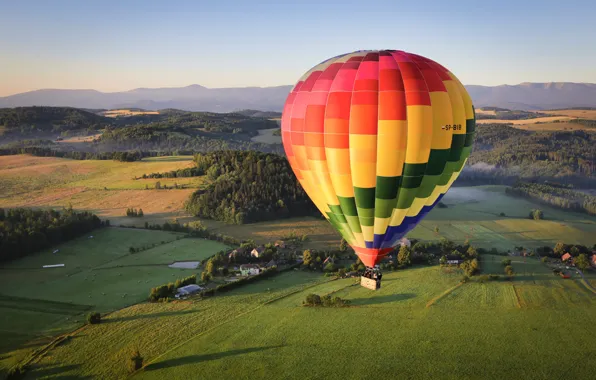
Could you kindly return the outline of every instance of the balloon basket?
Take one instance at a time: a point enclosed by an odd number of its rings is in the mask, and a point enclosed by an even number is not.
[[[361,275],[361,280],[360,285],[368,289],[373,290],[378,290],[380,287],[380,280],[373,279],[362,276]]]

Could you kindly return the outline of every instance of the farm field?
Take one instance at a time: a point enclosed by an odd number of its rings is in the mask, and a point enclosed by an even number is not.
[[[493,248],[506,251],[516,246],[531,248],[546,245],[553,245],[560,241],[576,244],[592,245],[596,243],[596,217],[583,214],[565,211],[534,203],[527,200],[506,195],[503,186],[483,186],[479,187],[452,187],[443,199],[448,208],[434,208],[427,216],[407,237],[429,241],[437,241],[443,237],[459,242],[469,239],[474,245],[488,249]],[[254,239],[258,244],[273,241],[294,232],[300,235],[307,234],[309,239],[304,245],[311,248],[323,248],[337,247],[340,237],[327,221],[315,218],[305,217],[235,226],[208,220],[202,221],[210,228],[216,231],[243,239]],[[546,220],[537,221],[528,219],[528,213],[536,207],[544,211]],[[435,226],[439,228],[439,234],[434,232]]]
[[[574,117],[564,116],[545,116],[547,117],[542,117],[527,119],[512,120],[502,119],[482,119],[476,120],[476,124],[487,124],[502,123],[513,124],[514,126],[530,124],[545,123],[557,121],[567,121],[575,118]]]
[[[200,270],[193,269],[174,269],[167,266],[175,261],[199,261],[228,248],[221,243],[199,239],[182,238],[181,234],[169,232],[114,228],[104,228],[93,232],[92,239],[85,236],[58,246],[59,252],[54,255],[52,249],[5,264],[0,270],[0,320],[2,324],[0,331],[0,352],[5,352],[31,340],[47,341],[49,337],[81,325],[87,312],[95,310],[105,313],[146,300],[149,291],[153,287],[195,274]],[[20,352],[0,358],[0,368],[8,366],[20,357]],[[132,254],[128,253],[130,247],[140,248],[144,246],[150,249]],[[66,264],[60,268],[42,269],[45,264]]]
[[[17,156],[0,156],[0,207],[63,207],[72,204],[73,208],[93,211],[103,218],[108,218],[120,224],[132,224],[131,218],[124,216],[127,208],[142,208],[148,217],[139,222],[161,223],[174,217],[182,215],[183,205],[193,191],[204,184],[205,179],[201,177],[189,178],[154,179],[134,180],[135,176],[139,177],[145,174],[175,170],[192,166],[192,156],[181,156],[149,159],[138,162],[127,163],[112,161],[86,160],[82,161],[58,158],[17,155]],[[156,181],[170,188],[177,184],[180,189],[154,190]]]
[[[560,116],[566,116],[575,118],[588,119],[596,119],[596,109],[590,109],[592,110],[584,109],[578,109],[574,110],[542,110],[538,112],[548,114]]]
[[[159,115],[159,111],[151,111],[123,109],[119,109],[117,110],[112,110],[104,111],[100,113],[102,116],[115,118],[116,117],[123,117],[143,115]]]
[[[201,378],[218,379],[262,377],[352,379],[362,378],[362,374],[373,373],[379,378],[449,378],[458,379],[485,378],[489,379],[512,378],[537,379],[550,378],[588,378],[596,369],[592,350],[596,332],[581,324],[596,312],[596,298],[574,280],[565,280],[552,276],[542,278],[546,267],[535,258],[512,264],[516,271],[522,273],[513,280],[484,283],[470,282],[457,287],[461,273],[436,267],[417,267],[385,274],[382,287],[377,293],[357,286],[354,279],[332,280],[310,272],[293,271],[211,298],[199,301],[180,301],[167,304],[140,304],[112,313],[100,325],[88,326],[76,333],[70,341],[51,350],[33,369],[29,378],[44,376],[48,378],[83,377],[121,378],[126,376],[126,361],[132,349],[138,348],[145,359],[146,368],[132,378]],[[300,305],[308,293],[331,294],[353,301],[350,308],[307,308]],[[560,366],[558,348],[562,345],[577,365]],[[561,329],[561,320],[579,321]]]

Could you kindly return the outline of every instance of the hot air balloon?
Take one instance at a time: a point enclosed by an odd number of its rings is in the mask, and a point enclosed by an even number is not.
[[[367,273],[376,273],[373,269],[424,217],[441,199],[458,176],[471,152],[475,127],[475,112],[470,96],[459,80],[443,66],[423,56],[396,50],[371,50],[353,52],[331,58],[314,67],[301,77],[288,96],[283,109],[281,128],[283,145],[290,165],[302,187],[328,221],[335,227],[367,267]]]

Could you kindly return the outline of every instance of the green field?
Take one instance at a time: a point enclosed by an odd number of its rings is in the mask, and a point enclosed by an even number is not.
[[[69,342],[55,348],[37,364],[29,377],[67,378],[88,377],[121,378],[126,376],[126,359],[132,349],[139,348],[147,367],[133,378],[203,378],[207,379],[254,378],[292,378],[358,379],[371,374],[378,378],[399,378],[502,379],[589,378],[596,369],[596,362],[592,361],[595,333],[588,322],[596,311],[596,297],[575,280],[564,280],[548,274],[548,268],[534,258],[512,263],[518,275],[514,280],[484,283],[470,282],[456,288],[461,274],[436,267],[419,267],[385,274],[382,289],[374,293],[355,284],[355,279],[333,280],[309,272],[293,271],[203,301],[182,301],[166,304],[140,304],[113,313],[100,325],[84,327]],[[310,292],[320,294],[332,293],[352,301],[352,307],[324,309],[302,307],[301,302]],[[496,256],[481,257],[487,264],[487,271],[502,271]],[[559,361],[561,346],[573,361],[564,365]]]
[[[169,232],[113,228],[106,228],[92,232],[93,239],[85,236],[58,246],[59,252],[54,254],[52,249],[6,264],[0,270],[0,320],[2,324],[0,331],[0,352],[9,351],[31,340],[45,342],[50,337],[63,332],[69,331],[83,323],[87,312],[95,310],[105,313],[140,302],[145,301],[151,288],[199,272],[192,269],[174,269],[167,266],[175,261],[200,261],[227,247],[220,243],[202,239],[182,238],[181,234]],[[0,360],[0,368],[5,367],[22,356],[18,351]],[[130,255],[129,247],[150,247],[156,247]],[[47,264],[66,264],[61,268],[41,268]]]
[[[596,217],[574,212],[565,211],[532,202],[528,200],[507,195],[504,186],[479,186],[477,187],[455,187],[450,189],[443,199],[448,208],[435,207],[417,227],[409,233],[406,237],[428,241],[437,241],[444,237],[460,243],[467,239],[476,246],[489,249],[494,248],[505,251],[510,250],[517,246],[532,248],[545,245],[554,246],[559,240],[571,244],[582,244],[590,246],[596,243]],[[340,236],[327,221],[314,218],[292,218],[282,220],[234,226],[214,221],[204,221],[206,225],[218,232],[263,243],[273,241],[294,232],[300,235],[307,234],[310,240],[305,243],[305,247],[329,249],[338,247]],[[546,219],[537,221],[528,219],[529,211],[536,208],[543,210]],[[439,228],[439,233],[434,233],[435,226]]]

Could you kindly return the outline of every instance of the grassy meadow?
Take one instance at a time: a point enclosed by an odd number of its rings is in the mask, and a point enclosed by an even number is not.
[[[434,208],[426,217],[407,237],[429,241],[437,241],[443,237],[459,242],[469,239],[474,245],[488,249],[493,248],[506,251],[518,246],[533,248],[544,245],[553,245],[560,241],[575,244],[592,245],[596,243],[596,217],[584,214],[565,211],[505,194],[505,186],[480,186],[476,187],[452,187],[442,200],[448,208]],[[338,247],[339,235],[326,220],[305,217],[235,226],[215,221],[204,221],[206,225],[218,232],[262,243],[273,241],[294,232],[300,235],[308,235],[309,240],[305,243],[306,247],[325,249]],[[536,208],[543,210],[546,219],[537,221],[528,219],[529,210]],[[439,233],[435,233],[435,227],[439,227]]]
[[[188,378],[220,379],[243,378],[302,378],[356,379],[373,374],[378,378],[417,378],[488,379],[513,378],[536,379],[559,378],[588,378],[596,369],[592,356],[596,332],[589,328],[589,319],[596,311],[596,297],[575,279],[565,280],[548,273],[548,268],[536,259],[512,263],[518,275],[513,281],[471,282],[459,285],[459,271],[432,267],[417,267],[385,274],[382,288],[376,293],[358,286],[354,279],[332,280],[310,272],[292,271],[212,298],[199,301],[179,301],[167,304],[140,304],[111,313],[100,325],[88,326],[78,331],[68,342],[53,349],[35,365],[28,378],[45,376],[49,378],[123,378],[127,376],[126,361],[133,349],[138,348],[145,359],[146,367],[132,377],[141,379]],[[345,308],[308,308],[300,305],[308,293],[333,294],[352,301],[352,306]],[[487,272],[501,273],[500,257],[482,256],[482,262],[487,261]],[[573,361],[564,365],[560,361],[561,346]],[[573,321],[562,328],[561,321]]]
[[[145,301],[151,288],[169,282],[198,273],[197,269],[174,269],[167,266],[176,261],[200,261],[228,247],[220,243],[201,239],[183,239],[181,234],[169,232],[114,228],[93,231],[92,239],[85,236],[58,246],[59,252],[54,255],[52,249],[5,264],[0,270],[0,319],[2,323],[0,345],[0,368],[9,366],[21,357],[22,353],[11,351],[29,341],[46,342],[49,337],[70,330],[82,324],[87,313],[92,310],[104,313]],[[134,254],[129,253],[129,247],[144,247],[151,248]],[[48,264],[65,264],[64,267],[45,269],[41,267]],[[12,353],[4,356],[7,351]]]

